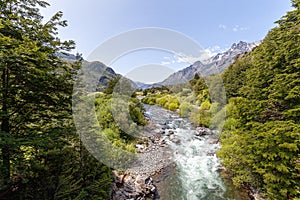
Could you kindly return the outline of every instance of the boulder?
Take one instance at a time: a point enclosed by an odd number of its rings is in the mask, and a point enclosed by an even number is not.
[[[181,140],[180,142],[180,139],[176,138],[172,138],[171,141],[176,144],[180,144]]]
[[[153,181],[151,177],[147,177],[139,175],[135,177],[134,177],[130,175],[120,175],[115,171],[114,176],[115,180],[112,187],[112,191],[111,200],[134,199],[139,199],[143,200],[150,199],[154,199],[156,191],[156,187],[153,183]]]
[[[171,130],[170,129],[166,135],[169,136],[173,135],[175,132],[176,131]]]
[[[141,153],[145,151],[145,149],[146,149],[144,145],[138,144],[136,144],[135,147],[136,147],[136,151],[137,153]]]
[[[211,135],[213,134],[213,131],[208,128],[202,127],[197,127],[195,133],[196,136],[200,136]]]

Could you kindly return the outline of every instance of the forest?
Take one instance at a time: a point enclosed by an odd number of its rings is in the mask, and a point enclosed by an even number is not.
[[[226,70],[223,76],[224,83],[226,90],[228,102],[227,107],[227,118],[221,140],[222,147],[218,154],[222,158],[225,166],[229,169],[234,181],[235,185],[250,185],[258,189],[270,199],[288,199],[300,197],[300,44],[300,1],[293,1],[294,10],[289,12],[277,22],[278,26],[270,31],[261,44],[252,52],[245,55]]]
[[[67,26],[67,22],[62,19],[62,13],[58,12],[44,24],[38,8],[50,6],[47,2],[36,0],[24,0],[10,1],[1,1],[0,8],[0,104],[0,122],[1,126],[0,137],[0,199],[108,199],[113,179],[111,169],[98,161],[89,153],[81,142],[75,128],[72,115],[72,98],[73,86],[77,71],[81,66],[81,61],[69,62],[62,59],[57,56],[59,52],[64,52],[74,49],[75,41],[61,41],[58,37],[58,28]],[[127,136],[116,126],[108,108],[110,104],[111,92],[117,80],[111,80],[110,84],[105,91],[97,96],[95,102],[95,111],[101,122],[101,127],[103,131],[116,145],[129,151],[135,151],[132,142],[133,138]],[[146,123],[142,112],[142,107],[136,99],[132,98],[130,113],[135,122]]]

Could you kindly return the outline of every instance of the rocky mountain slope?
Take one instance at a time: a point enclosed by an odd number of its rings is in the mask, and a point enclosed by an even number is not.
[[[195,73],[199,71],[197,70],[200,69],[204,67],[205,65],[199,61],[197,61],[192,65],[179,71],[172,74],[166,79],[162,82],[159,84],[164,85],[172,85],[176,84],[185,83],[192,79],[193,78]]]
[[[119,77],[123,77],[119,74],[115,73],[115,72],[113,69],[98,61],[90,62],[84,61],[83,64],[83,66],[88,68],[88,71],[92,73],[88,75],[91,77],[94,77],[93,78],[94,80],[98,80],[97,91],[103,91],[108,84],[111,79]],[[92,76],[97,76],[95,77]]]
[[[57,52],[57,56],[69,62],[81,61],[83,67],[88,68],[89,73],[88,77],[99,81],[97,86],[97,90],[100,91],[102,91],[108,84],[111,79],[118,77],[122,77],[121,75],[116,73],[113,69],[98,61],[90,62],[87,61],[82,58],[81,55],[75,55],[63,52],[59,52],[58,54]]]
[[[162,82],[159,84],[164,85],[170,85],[188,82],[190,80],[194,77],[194,75],[196,72],[201,76],[209,75],[223,72],[226,69],[233,63],[238,55],[241,55],[246,53],[252,51],[252,49],[260,44],[260,41],[251,43],[240,41],[238,44],[234,43],[229,50],[226,51],[218,54],[212,57],[203,63],[199,61],[196,62],[192,65],[179,71],[174,73]]]

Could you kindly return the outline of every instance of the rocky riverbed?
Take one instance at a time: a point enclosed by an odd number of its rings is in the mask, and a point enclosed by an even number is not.
[[[134,163],[127,170],[120,172],[114,170],[114,182],[112,186],[111,200],[152,200],[157,199],[161,200],[200,199],[208,199],[225,200],[229,199],[242,200],[249,199],[221,177],[220,172],[222,169],[219,160],[216,156],[216,151],[220,147],[218,141],[219,133],[203,127],[194,128],[188,120],[180,117],[175,113],[166,110],[156,106],[146,107],[149,123],[145,129],[142,137],[136,147],[137,156]]]
[[[176,144],[180,144],[180,139],[173,136],[177,128],[171,125],[166,121],[154,122],[149,117],[149,124],[145,128],[144,137],[141,139],[142,143],[136,145],[136,150],[137,156],[134,163],[125,171],[119,172],[115,170],[114,173],[114,182],[112,187],[111,200],[134,199],[142,200],[147,199],[164,199],[163,188],[165,188],[164,181],[175,170],[176,166],[172,157],[173,153],[167,143],[171,142]],[[200,127],[196,129],[195,136],[200,136],[211,135],[212,131],[209,129]]]
[[[137,156],[134,163],[127,170],[122,172],[114,171],[114,182],[112,187],[111,200],[120,200],[124,199],[129,200],[142,200],[155,199],[159,196],[157,190],[157,185],[156,187],[157,180],[153,180],[153,177],[156,176],[169,166],[173,166],[171,158],[172,154],[169,147],[166,143],[166,138],[162,138],[163,129],[153,123],[154,122],[149,121],[149,126],[145,129],[152,133],[151,136],[148,132],[142,139],[143,143],[141,144],[137,144],[136,147]]]

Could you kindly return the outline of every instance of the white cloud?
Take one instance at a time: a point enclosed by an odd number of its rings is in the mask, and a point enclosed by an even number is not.
[[[241,27],[240,29],[241,31],[245,31],[249,30],[249,27]]]
[[[214,56],[215,55],[221,51],[221,47],[217,45],[215,45],[215,46],[207,48],[206,51],[210,56]]]
[[[163,57],[164,61],[163,61],[159,64],[166,66],[166,65],[170,65],[176,63],[176,62],[175,58],[167,57]]]
[[[176,61],[176,63],[186,63],[187,62],[184,58],[184,57],[179,56],[175,55],[174,58]]]
[[[236,32],[239,31],[245,31],[249,30],[249,27],[240,27],[239,25],[235,25],[232,29],[232,31]]]
[[[239,26],[237,25],[236,24],[232,30],[235,32],[237,32],[239,30]]]
[[[174,57],[178,58],[176,60],[177,63],[188,63],[192,64],[196,62],[196,61],[200,61],[202,62],[208,59],[209,59],[210,56],[206,50],[203,50],[203,52],[200,52],[199,56],[186,55],[182,53],[177,53],[179,54]]]
[[[218,28],[221,29],[226,30],[227,28],[227,26],[223,24],[219,24]]]
[[[166,66],[164,65],[169,65],[173,62],[166,61],[163,61],[159,64]]]
[[[236,25],[232,27],[227,27],[227,26],[223,24],[219,24],[218,28],[222,30],[226,30],[228,29],[234,31],[232,32],[245,31],[249,30],[249,27],[243,27],[239,25]]]
[[[205,50],[209,55],[210,57],[214,56],[219,53],[224,52],[229,48],[221,48],[220,46],[216,45],[215,46],[209,47],[206,49]]]
[[[160,64],[165,66],[175,64],[183,64],[181,63],[191,64],[195,63],[197,61],[203,61],[208,59],[212,55],[206,50],[201,51],[203,52],[199,52],[199,55],[195,56],[191,55],[187,55],[183,53],[176,53],[172,58],[168,57],[163,57],[164,59]]]

